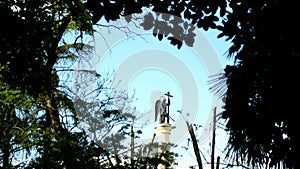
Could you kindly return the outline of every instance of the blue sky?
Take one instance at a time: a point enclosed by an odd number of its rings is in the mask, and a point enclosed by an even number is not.
[[[232,60],[227,60],[224,54],[228,49],[230,44],[226,43],[224,39],[217,39],[217,31],[212,31],[204,32],[196,29],[196,39],[194,47],[184,46],[179,50],[166,40],[160,41],[153,36],[151,32],[147,32],[140,29],[133,29],[132,31],[139,34],[129,36],[123,32],[112,27],[106,28],[102,28],[96,36],[96,59],[98,64],[96,67],[99,73],[103,73],[115,71],[116,78],[115,82],[119,82],[117,87],[122,90],[127,90],[130,97],[133,93],[136,99],[131,106],[136,107],[137,114],[143,114],[143,118],[139,119],[141,123],[147,121],[148,125],[144,128],[140,141],[145,142],[149,141],[152,137],[154,131],[154,126],[159,123],[154,121],[154,102],[162,95],[168,91],[174,96],[171,100],[171,105],[170,109],[171,117],[176,121],[171,121],[172,125],[176,126],[171,137],[171,141],[180,146],[174,151],[179,151],[183,156],[178,158],[181,164],[192,163],[196,162],[191,145],[191,143],[188,152],[179,147],[187,145],[188,132],[186,127],[185,120],[204,126],[196,132],[202,145],[200,149],[208,156],[210,152],[210,138],[209,131],[205,131],[211,122],[212,117],[211,115],[213,106],[220,106],[220,101],[216,99],[208,89],[208,76],[216,73],[220,71],[228,64],[232,64]],[[220,153],[225,144],[224,139],[227,136],[221,131],[217,133],[217,150],[216,155]],[[178,113],[177,110],[182,110],[182,114]],[[217,107],[217,111],[220,111],[220,107]]]

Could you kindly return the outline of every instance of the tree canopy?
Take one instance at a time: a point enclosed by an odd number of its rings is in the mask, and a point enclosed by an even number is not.
[[[249,2],[239,0],[223,1],[185,1],[161,0],[143,1],[129,0],[125,1],[93,0],[82,1],[52,0],[43,1],[39,0],[26,1],[22,0],[11,0],[0,3],[0,18],[3,23],[0,28],[0,73],[1,141],[1,153],[3,166],[7,167],[12,166],[12,157],[20,148],[30,152],[34,147],[40,156],[30,165],[34,166],[40,164],[45,168],[51,165],[70,168],[79,163],[77,158],[88,159],[84,153],[99,150],[94,144],[79,144],[78,133],[72,133],[61,116],[65,115],[74,119],[67,124],[77,126],[76,111],[74,105],[75,99],[71,96],[63,82],[58,65],[71,64],[82,56],[80,52],[93,48],[84,42],[84,37],[93,35],[94,31],[93,27],[102,17],[109,21],[125,17],[129,23],[132,19],[131,14],[141,13],[143,8],[151,9],[157,16],[149,12],[144,18],[143,29],[152,30],[154,35],[159,40],[166,38],[179,49],[184,43],[189,46],[193,45],[194,35],[192,31],[196,28],[206,30],[215,29],[220,31],[218,38],[224,37],[232,43],[227,56],[235,58],[235,64],[224,68],[226,80],[225,107],[222,117],[227,120],[226,126],[229,136],[227,151],[228,158],[235,162],[261,167],[271,167],[298,168],[296,143],[298,143],[297,121],[294,113],[298,112],[296,107],[299,90],[294,79],[297,77],[297,65],[299,61],[299,48],[296,42],[299,38],[298,27],[296,23],[298,14],[296,1],[261,1]],[[75,32],[72,43],[68,43],[66,34],[71,31]],[[61,155],[60,159],[49,160],[44,157],[58,157],[57,154]],[[173,19],[170,15],[177,16],[183,20]],[[84,71],[94,75],[100,77],[90,71]],[[68,153],[78,149],[77,153]],[[82,161],[81,166],[87,165]],[[98,162],[92,161],[96,166]]]

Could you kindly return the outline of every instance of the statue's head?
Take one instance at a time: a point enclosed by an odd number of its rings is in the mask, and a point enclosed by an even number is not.
[[[164,103],[166,102],[166,98],[163,96],[161,96],[160,99],[161,102]]]

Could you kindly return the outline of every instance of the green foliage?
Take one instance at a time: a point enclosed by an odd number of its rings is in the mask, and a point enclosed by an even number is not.
[[[79,58],[81,51],[89,53],[92,47],[86,44],[83,37],[93,35],[93,27],[102,17],[108,21],[116,20],[124,16],[128,22],[134,19],[130,14],[141,13],[144,7],[151,9],[141,25],[144,29],[153,31],[153,35],[160,40],[167,38],[171,44],[180,49],[184,43],[189,46],[193,46],[195,35],[193,31],[196,27],[204,30],[215,29],[220,31],[218,38],[224,37],[233,44],[228,51],[228,57],[235,57],[236,64],[225,68],[225,76],[227,80],[226,102],[223,118],[227,120],[227,129],[230,135],[227,153],[228,157],[234,161],[260,167],[280,167],[281,162],[285,168],[299,168],[297,162],[297,143],[299,142],[295,115],[297,102],[299,91],[296,81],[299,58],[299,48],[295,42],[299,39],[298,27],[294,23],[298,18],[297,1],[260,1],[250,2],[237,0],[229,1],[174,1],[168,0],[140,1],[130,0],[126,1],[90,0],[85,1],[77,0],[73,1],[63,0],[35,0],[29,1],[18,0],[0,2],[0,18],[3,23],[0,28],[0,109],[1,140],[0,153],[4,167],[12,167],[11,158],[19,152],[25,151],[31,153],[36,149],[39,155],[27,165],[34,167],[51,168],[73,167],[73,165],[99,167],[97,159],[104,152],[89,141],[84,134],[77,134],[71,131],[77,126],[78,115],[75,103],[84,99],[72,97],[66,86],[59,71],[67,71],[69,67],[65,67],[61,70],[56,70],[55,65],[60,64],[65,66]],[[135,119],[125,112],[119,113],[119,107],[114,105],[104,108],[103,103],[98,112],[93,112],[93,117],[84,117],[90,121],[97,120],[97,113],[104,122],[98,126],[104,126],[111,127],[114,121],[119,122],[126,119]],[[125,137],[128,123],[124,124],[118,134]],[[68,42],[69,33],[74,33],[73,42]],[[155,165],[157,159],[146,159]],[[99,76],[88,71],[82,71],[92,76]],[[91,159],[88,152],[96,152]],[[112,99],[108,99],[106,103],[111,103]],[[90,110],[84,107],[79,110]],[[62,64],[62,60],[66,60],[66,64]],[[106,157],[113,155],[104,153]],[[67,122],[63,120],[72,118]],[[144,159],[139,163],[144,164]]]
[[[60,138],[54,141],[46,140],[43,143],[46,145],[42,145],[37,149],[40,155],[30,162],[27,168],[45,168],[43,169],[50,168],[48,169],[55,168],[65,168],[65,162],[72,162],[71,166],[75,168],[81,169],[88,167],[92,169],[95,168],[99,168],[99,158],[105,151],[92,142],[88,140],[88,137],[83,133],[76,133]],[[69,159],[70,156],[74,159]]]
[[[226,85],[223,77],[219,82],[215,83],[215,90],[225,97],[225,110],[222,117],[227,120],[227,130],[230,136],[227,148],[227,157],[238,164],[245,163],[249,165],[261,167],[286,168],[298,168],[296,157],[298,153],[296,144],[299,140],[297,131],[295,130],[297,122],[292,112],[298,112],[297,108],[291,105],[296,105],[296,100],[287,98],[298,98],[299,90],[294,80],[297,75],[297,64],[299,61],[299,50],[293,42],[299,39],[299,33],[296,33],[296,27],[287,19],[296,20],[297,10],[294,6],[297,2],[293,1],[286,2],[284,1],[258,1],[254,3],[239,1],[230,1],[228,4],[231,10],[226,14],[226,20],[222,21],[222,26],[218,28],[221,32],[218,37],[225,37],[232,42],[232,46],[228,50],[229,57],[235,57],[235,65],[225,67]],[[222,82],[228,89],[225,94],[221,86]]]
[[[82,151],[96,151],[95,145],[90,142],[83,140],[86,136],[70,132],[76,125],[76,121],[75,110],[72,99],[68,94],[59,89],[61,80],[54,66],[60,59],[69,59],[71,61],[77,58],[80,50],[90,49],[90,46],[84,44],[82,40],[83,35],[89,35],[93,33],[92,24],[90,15],[85,9],[82,1],[43,1],[35,0],[30,2],[20,1],[10,1],[0,2],[0,14],[1,20],[5,23],[0,29],[1,34],[0,49],[0,104],[1,108],[0,113],[1,137],[0,156],[2,157],[1,166],[5,168],[15,165],[16,168],[34,167],[39,168],[75,168],[71,166],[77,166],[83,168],[87,166],[98,166],[96,158],[99,157],[99,153],[90,156]],[[71,31],[75,31],[79,33],[72,44],[66,44],[62,38],[66,33]],[[17,155],[22,153],[20,163],[16,166]]]
[[[165,37],[169,39],[171,44],[180,48],[184,40],[183,36],[186,31],[184,22],[205,30],[212,29],[216,29],[220,31],[218,38],[227,38],[225,39],[233,44],[228,50],[228,57],[235,57],[235,65],[229,66],[225,69],[226,83],[228,89],[226,93],[226,103],[223,117],[227,122],[227,129],[230,135],[228,147],[228,158],[239,163],[245,163],[253,166],[278,168],[282,165],[288,168],[298,168],[296,157],[298,153],[296,143],[299,142],[296,127],[297,121],[292,112],[298,112],[297,108],[291,105],[297,105],[297,99],[287,99],[290,98],[297,98],[299,94],[299,90],[294,79],[297,77],[297,63],[299,63],[299,48],[295,43],[299,38],[298,27],[292,22],[297,20],[298,12],[296,8],[296,1],[266,1],[246,2],[238,0],[232,1],[180,1],[176,2],[172,1],[151,1],[152,9],[157,15],[150,13],[145,16],[145,22],[141,25],[147,30],[153,30],[153,34],[160,40]],[[172,19],[167,15],[160,13],[170,14],[180,17],[179,21]],[[171,31],[178,30],[175,35]]]
[[[114,168],[114,164],[110,162],[100,163],[101,159],[111,159],[118,153],[126,148],[122,141],[130,134],[128,130],[134,116],[123,109],[127,98],[114,95],[107,93],[103,94],[102,89],[106,87],[101,81],[97,73],[87,70],[78,71],[71,68],[73,63],[83,54],[88,55],[93,47],[86,44],[84,38],[92,35],[94,30],[92,28],[95,15],[91,15],[82,1],[45,1],[35,0],[29,2],[17,1],[0,2],[0,12],[1,20],[8,24],[1,27],[0,70],[0,86],[1,124],[0,154],[3,159],[1,163],[2,167],[7,168],[13,167],[18,168],[84,168]],[[85,91],[73,94],[69,77],[74,75],[86,80],[90,78],[95,82],[96,87],[94,91],[95,96],[103,100],[86,101]],[[115,20],[123,15],[141,11],[141,6],[127,3],[121,6],[118,2],[116,6],[105,1],[104,16],[107,20]],[[80,122],[86,122],[89,126],[87,133],[77,133],[82,127]],[[101,139],[92,141],[90,133],[100,133]],[[120,127],[116,134],[106,136],[116,125]],[[22,153],[20,163],[16,165],[16,157]],[[84,83],[76,86],[77,79],[71,82],[78,88]],[[101,147],[103,142],[112,143]],[[125,163],[124,168],[129,168]],[[126,11],[122,11],[126,5]],[[110,7],[115,7],[113,11]],[[76,37],[71,37],[72,33]]]
[[[292,80],[297,76],[297,64],[299,61],[299,50],[292,41],[299,39],[299,34],[290,34],[296,28],[287,22],[287,18],[296,19],[296,10],[293,6],[293,1],[288,5],[282,1],[265,3],[243,4],[240,6],[232,6],[236,8],[231,16],[240,21],[241,25],[236,31],[241,32],[236,36],[232,36],[234,44],[230,49],[230,53],[238,52],[235,56],[238,62],[236,66],[229,66],[225,69],[226,73],[228,89],[227,93],[225,111],[223,117],[228,119],[227,127],[230,132],[229,146],[228,151],[235,152],[246,161],[251,164],[261,166],[267,164],[272,167],[279,167],[281,162],[283,162],[283,166],[289,168],[298,168],[296,157],[297,151],[296,145],[298,136],[297,130],[295,130],[297,122],[292,112],[297,112],[296,107],[292,106],[296,104],[295,100],[286,98],[294,98],[298,97],[299,89]],[[248,18],[252,18],[247,21],[236,14],[239,10],[243,11]],[[244,8],[251,12],[246,15],[246,10],[242,10]],[[240,124],[238,121],[244,121]],[[229,32],[233,33],[233,29]]]

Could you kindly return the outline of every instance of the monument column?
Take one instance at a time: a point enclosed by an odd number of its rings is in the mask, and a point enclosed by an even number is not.
[[[160,100],[157,100],[155,110],[155,121],[157,120],[157,116],[160,114],[162,119],[160,119],[160,123],[158,125],[154,126],[154,129],[156,129],[156,133],[158,145],[158,156],[167,152],[171,152],[171,146],[170,142],[171,132],[175,127],[176,126],[172,126],[169,122],[170,116],[169,110],[170,102],[170,97],[173,97],[169,92],[165,94],[168,98],[167,102],[165,105],[165,100],[166,100],[163,95]],[[164,169],[167,167],[162,164],[159,164],[157,169]],[[167,120],[165,123],[165,118],[167,118]]]
[[[156,129],[158,144],[158,156],[167,152],[171,152],[171,148],[170,139],[172,129],[176,128],[170,124],[164,123],[162,123],[154,127]],[[162,164],[159,164],[157,168],[158,169],[163,169],[167,168]],[[164,159],[163,156],[162,159]]]
[[[156,133],[156,135],[158,139],[158,142],[161,143],[170,143],[170,137],[172,129],[176,128],[174,127],[176,126],[172,126],[171,124],[164,123],[162,123],[157,125],[154,127],[156,130],[157,135]]]

